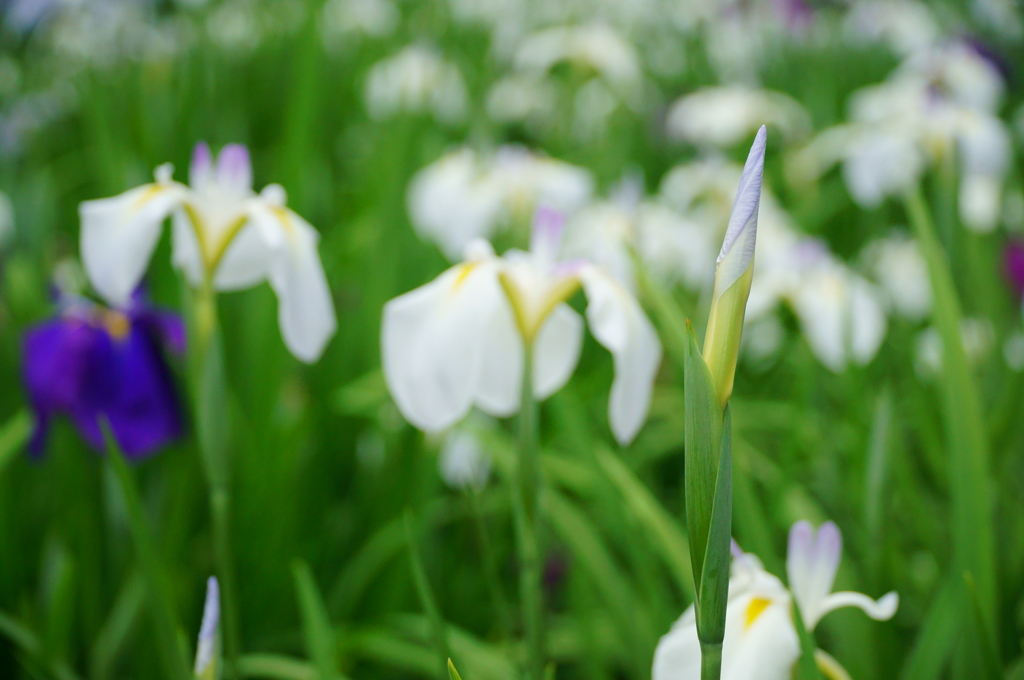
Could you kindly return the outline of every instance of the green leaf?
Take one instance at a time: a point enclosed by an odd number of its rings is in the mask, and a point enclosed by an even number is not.
[[[438,606],[422,563],[417,545],[413,517],[411,509],[407,508],[404,517],[404,524],[406,541],[414,583],[421,606],[431,622],[432,631],[435,648],[441,659],[442,671],[442,676],[447,668],[450,652],[448,646],[445,622]]]
[[[27,411],[21,411],[7,421],[0,431],[0,474],[14,458],[17,453],[23,449],[32,431],[32,419]]]
[[[821,680],[822,676],[816,657],[817,646],[812,633],[805,626],[800,609],[794,601],[791,612],[796,630],[798,635],[801,652],[797,665],[798,675],[798,680]]]
[[[336,642],[324,603],[309,566],[301,560],[296,560],[292,565],[292,569],[300,611],[307,652],[313,661],[321,680],[331,680],[338,677],[337,666]]]
[[[700,641],[719,644],[724,640],[730,566],[732,513],[731,413],[728,404],[725,409],[714,503],[698,596],[700,604],[697,614],[697,625]]]
[[[934,680],[942,676],[959,635],[963,621],[963,617],[958,605],[958,597],[953,575],[949,573],[939,588],[926,613],[920,630],[900,674],[900,680]]]
[[[953,569],[958,574],[968,571],[976,584],[978,599],[987,627],[997,639],[994,532],[989,471],[990,455],[980,399],[963,344],[961,332],[962,313],[949,262],[935,233],[927,205],[919,188],[906,197],[907,212],[928,268],[934,298],[933,318],[942,341],[943,359],[942,391],[949,460],[948,475],[952,504]]]
[[[659,551],[665,563],[675,578],[680,589],[692,602],[695,598],[692,569],[689,558],[689,546],[687,538],[677,523],[631,469],[614,454],[606,449],[599,449],[595,454],[600,465],[625,499],[628,508],[648,534],[648,538]]]
[[[96,680],[101,680],[109,677],[115,662],[129,638],[146,598],[146,589],[143,574],[136,569],[131,572],[114,601],[108,616],[93,644],[90,663],[90,677]]]
[[[113,471],[121,494],[138,557],[152,594],[151,608],[157,633],[159,650],[166,677],[180,679],[193,678],[178,642],[178,628],[170,602],[169,590],[159,557],[143,512],[141,500],[132,475],[109,426],[109,422],[104,419],[102,423],[106,441],[106,459]]]
[[[700,353],[691,323],[687,321],[687,351],[685,359],[684,390],[685,462],[685,501],[687,532],[689,538],[692,570],[695,580],[695,591],[698,595],[697,606],[699,619],[701,585],[718,484],[719,462],[722,440],[722,414],[709,370]]]
[[[269,678],[273,680],[317,680],[318,673],[315,667],[306,662],[288,657],[274,654],[253,654],[240,656],[237,663],[237,673],[241,677]]]
[[[449,657],[447,665],[449,676],[449,680],[462,680],[451,659]]]
[[[1003,676],[1000,669],[999,653],[994,639],[991,632],[988,628],[975,585],[970,574],[965,572],[965,596],[968,601],[972,615],[971,620],[972,624],[965,627],[968,634],[969,646],[978,651],[981,661],[980,667],[975,667],[975,672],[979,672],[978,678],[986,678],[990,680],[1002,680]]]

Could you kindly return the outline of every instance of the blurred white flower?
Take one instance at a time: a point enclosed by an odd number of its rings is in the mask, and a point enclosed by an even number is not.
[[[565,62],[591,70],[601,77],[620,94],[632,94],[639,84],[642,76],[639,58],[632,44],[612,28],[603,24],[596,24],[549,28],[528,36],[517,48],[514,58],[515,67],[520,71],[546,73],[556,64]]]
[[[285,206],[285,191],[278,185],[269,185],[258,195],[252,191],[252,173],[248,150],[242,145],[228,145],[222,149],[216,163],[206,143],[196,145],[190,169],[190,187],[174,181],[170,164],[156,168],[156,182],[142,186],[115,197],[81,203],[81,258],[95,290],[113,306],[125,305],[140,282],[160,238],[165,218],[172,216],[173,261],[193,286],[211,285],[216,290],[247,289],[266,279],[278,297],[279,324],[286,345],[297,358],[308,363],[316,360],[337,327],[333,303],[318,253],[319,235],[312,226]]]
[[[918,334],[915,346],[915,370],[921,379],[932,379],[941,374],[943,367],[943,342],[936,327],[929,327]],[[991,322],[986,319],[976,318],[964,318],[960,324],[961,338],[969,363],[976,365],[991,351],[995,337]]]
[[[1024,371],[1024,332],[1018,330],[1009,335],[1004,344],[1003,351],[1004,359],[1008,367],[1015,372],[1019,372]]]
[[[534,153],[521,146],[502,146],[494,154],[482,155],[467,147],[452,151],[418,172],[411,181],[407,197],[407,207],[413,227],[421,237],[434,242],[451,261],[457,260],[469,243],[478,238],[490,239],[501,226],[520,220],[527,221],[539,205],[549,206],[565,214],[571,214],[586,202],[592,192],[593,178],[587,170]]]
[[[981,232],[993,230],[1000,217],[1004,176],[1008,170],[1012,148],[1010,134],[996,112],[1004,87],[997,69],[966,43],[952,42],[913,54],[886,82],[861,89],[851,97],[850,123],[822,131],[807,147],[793,157],[790,169],[794,179],[815,179],[836,162],[842,162],[844,179],[853,199],[864,208],[876,208],[886,196],[899,196],[915,185],[927,166],[958,153],[961,166],[959,207],[961,219],[968,228]]]
[[[439,473],[447,485],[454,489],[464,489],[469,488],[480,489],[486,486],[491,472],[492,462],[489,453],[485,450],[478,436],[478,428],[492,425],[486,417],[473,418],[472,413],[468,419],[452,427],[445,433],[442,441],[438,459]]]
[[[939,27],[928,6],[915,0],[858,0],[852,3],[844,21],[844,33],[851,42],[885,42],[896,55],[906,56],[927,48],[936,42],[940,35]]]
[[[851,606],[859,608],[874,620],[889,620],[898,608],[898,594],[891,592],[876,601],[859,592],[831,592],[841,558],[842,538],[835,524],[826,521],[816,533],[809,523],[802,521],[795,524],[790,531],[787,561],[788,591],[780,580],[765,570],[756,556],[739,552],[735,545],[729,589],[721,676],[723,680],[788,680],[800,655],[799,638],[790,612],[795,600],[807,630],[812,632],[823,616],[836,609]],[[692,605],[660,641],[655,652],[651,680],[698,680],[701,676],[701,652],[697,636],[694,609]],[[841,668],[835,660],[819,649],[816,656],[819,667]]]
[[[596,340],[612,352],[616,371],[609,401],[610,426],[621,444],[631,441],[645,420],[662,351],[656,333],[637,302],[615,279],[593,264],[582,261],[558,261],[563,219],[552,211],[540,209],[535,221],[530,252],[513,250],[498,258],[485,240],[469,245],[465,262],[444,272],[434,281],[394,299],[385,306],[382,327],[382,363],[388,388],[401,412],[412,424],[428,432],[444,430],[463,418],[474,405],[492,416],[507,417],[519,410],[525,343],[532,345],[532,384],[535,398],[545,399],[563,386],[576,367],[582,342],[583,320],[565,301],[581,287],[588,299],[587,320]]]
[[[400,22],[401,14],[398,8],[392,0],[328,0],[323,7],[320,19],[320,33],[325,46],[330,52],[340,52],[352,41],[362,36],[380,39],[392,35]]]
[[[1019,41],[1024,34],[1024,25],[1020,12],[1020,5],[1014,0],[972,0],[970,8],[972,16],[981,24],[997,33],[1003,37]]]
[[[600,139],[606,134],[608,121],[610,117],[618,106],[619,100],[602,80],[598,78],[592,78],[584,84],[577,90],[574,100],[574,117],[572,130],[575,138],[581,142],[588,142]]]
[[[502,123],[522,122],[532,126],[542,128],[548,125],[555,111],[557,94],[555,84],[546,78],[528,74],[515,74],[497,80],[491,87],[487,95],[486,106],[488,115],[497,122]]]
[[[894,308],[900,315],[912,321],[919,321],[927,317],[931,310],[932,302],[932,292],[926,263],[915,240],[904,234],[897,233],[870,243],[865,249],[865,258],[875,278],[882,286]]]
[[[441,123],[456,124],[465,120],[468,110],[468,96],[464,80],[457,66],[447,61],[434,49],[420,45],[412,45],[373,66],[367,76],[365,86],[365,99],[368,112],[371,118],[379,120],[401,113],[430,113]]]
[[[763,124],[779,129],[785,139],[790,140],[806,134],[810,128],[810,117],[799,103],[787,95],[777,92],[737,85],[702,88],[681,98],[670,107],[666,123],[669,134],[675,138],[702,146],[729,147],[747,139]]]
[[[788,296],[800,323],[802,331],[812,351],[821,363],[834,372],[842,372],[850,362],[864,366],[874,358],[886,333],[887,321],[880,292],[871,284],[825,251],[802,274],[799,287]]]

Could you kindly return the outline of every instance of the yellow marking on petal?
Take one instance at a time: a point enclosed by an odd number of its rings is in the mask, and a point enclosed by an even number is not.
[[[132,208],[135,210],[141,209],[143,205],[154,198],[160,193],[166,189],[166,187],[158,183],[154,183],[145,186],[145,191],[138,196],[134,202]]]
[[[454,294],[465,282],[471,273],[475,270],[479,263],[480,262],[468,262],[460,265],[459,264],[460,270],[453,284],[452,291]]]
[[[544,322],[558,304],[567,300],[578,290],[581,284],[578,276],[567,276],[560,279],[548,287],[539,305],[531,305],[512,276],[502,270],[499,274],[499,280],[513,309],[518,329],[526,343],[532,343]]]
[[[754,597],[749,604],[746,610],[744,624],[744,629],[749,629],[772,602],[767,599],[759,597]]]
[[[103,327],[112,338],[118,341],[124,340],[128,335],[130,331],[130,322],[127,316],[123,313],[116,310],[107,310],[103,312],[101,322]]]
[[[284,206],[270,205],[269,208],[279,219],[287,232],[293,233],[295,229],[287,210]]]

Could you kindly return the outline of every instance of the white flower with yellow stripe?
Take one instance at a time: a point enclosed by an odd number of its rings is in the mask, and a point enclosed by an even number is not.
[[[318,252],[319,234],[307,221],[286,207],[284,188],[268,184],[259,195],[252,190],[252,173],[248,149],[241,145],[224,146],[215,162],[207,144],[201,143],[194,148],[190,170],[190,187],[173,180],[169,163],[156,168],[155,181],[111,198],[88,201],[81,204],[81,253],[88,277],[99,294],[115,307],[124,305],[140,282],[160,238],[165,218],[172,217],[173,261],[193,287],[209,287],[216,290],[239,290],[268,280],[279,301],[279,323],[286,346],[300,361],[315,361],[336,329],[335,310]]]
[[[808,522],[800,521],[790,530],[787,569],[789,589],[776,577],[765,570],[756,556],[740,552],[735,545],[730,583],[723,654],[722,680],[788,680],[800,655],[800,643],[792,616],[794,601],[808,630],[812,632],[819,621],[832,610],[850,606],[858,607],[874,620],[887,620],[893,616],[898,606],[898,595],[892,591],[877,601],[859,592],[831,592],[841,557],[842,541],[840,531],[834,523],[826,522],[816,532]],[[692,605],[659,642],[654,658],[652,680],[698,680],[701,676],[701,657]],[[819,667],[829,680],[845,680],[850,677],[833,657],[820,649],[815,652]]]
[[[529,253],[513,249],[498,258],[488,242],[479,239],[467,246],[465,261],[441,274],[436,280],[390,301],[384,308],[382,335],[382,365],[388,388],[404,416],[415,426],[430,433],[444,430],[465,417],[473,406],[496,417],[508,417],[519,410],[527,345],[531,348],[531,382],[535,399],[545,399],[566,384],[578,361],[582,342],[583,320],[566,302],[581,288],[588,299],[586,317],[595,339],[612,353],[616,370],[609,403],[610,426],[619,443],[631,442],[646,418],[654,377],[661,359],[661,347],[655,332],[636,299],[619,282],[597,266],[583,260],[557,261],[564,221],[560,213],[543,208],[536,213]]]

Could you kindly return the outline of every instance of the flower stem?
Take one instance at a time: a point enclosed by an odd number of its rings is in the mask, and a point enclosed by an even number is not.
[[[700,644],[701,650],[701,680],[719,680],[721,676],[722,658],[722,643],[702,643]]]
[[[221,586],[221,607],[224,633],[225,677],[231,680],[235,677],[235,670],[240,647],[237,605],[230,537],[230,515],[231,499],[229,482],[230,472],[226,377],[224,369],[222,345],[217,325],[215,299],[212,286],[207,285],[198,290],[194,300],[193,325],[195,342],[190,346],[193,355],[191,362],[196,433],[208,489],[216,570]]]
[[[545,663],[543,620],[543,599],[541,585],[541,555],[538,537],[538,505],[540,482],[538,429],[537,421],[538,406],[533,396],[532,381],[532,351],[528,346],[525,351],[521,406],[517,422],[518,457],[515,472],[513,499],[520,567],[519,578],[520,596],[525,627],[527,652],[527,670],[526,677],[530,680],[543,680]]]
[[[481,554],[484,572],[485,582],[497,614],[499,630],[504,640],[509,640],[511,628],[507,602],[499,580],[497,563],[480,504],[479,490],[475,488],[468,488],[466,493],[474,523]]]

